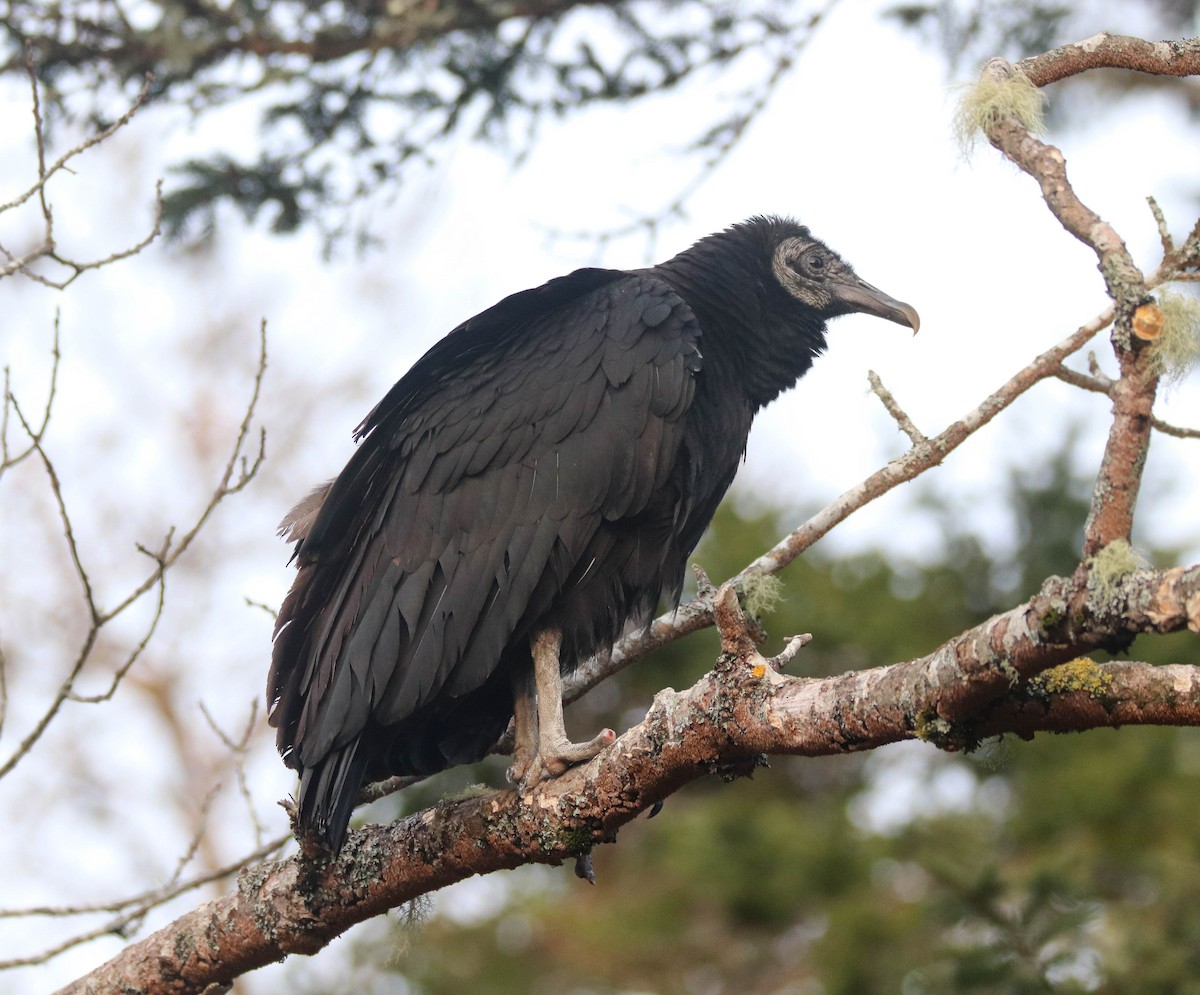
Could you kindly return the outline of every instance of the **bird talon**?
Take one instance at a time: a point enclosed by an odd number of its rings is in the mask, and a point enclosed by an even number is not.
[[[616,740],[616,732],[610,728],[605,728],[591,740],[583,743],[576,743],[565,740],[559,742],[534,756],[530,762],[524,765],[523,773],[516,762],[509,768],[508,775],[510,782],[517,784],[522,792],[539,782],[559,777],[572,767],[591,760]]]

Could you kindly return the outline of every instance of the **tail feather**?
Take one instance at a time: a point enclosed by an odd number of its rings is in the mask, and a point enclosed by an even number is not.
[[[334,749],[317,763],[303,770],[299,789],[298,822],[301,835],[325,844],[335,856],[341,850],[354,806],[366,778],[367,760],[359,749],[360,740],[356,738],[343,746]]]

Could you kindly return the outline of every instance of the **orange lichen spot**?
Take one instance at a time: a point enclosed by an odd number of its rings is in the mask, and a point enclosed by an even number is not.
[[[767,669],[766,665],[761,663],[756,665],[752,669],[752,676],[759,679],[765,676]]]
[[[1132,321],[1133,334],[1140,339],[1147,341],[1156,340],[1162,333],[1165,321],[1164,312],[1158,304],[1151,302],[1138,307],[1134,313]]]

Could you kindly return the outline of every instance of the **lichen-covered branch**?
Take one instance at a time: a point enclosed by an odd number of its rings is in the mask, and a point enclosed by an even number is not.
[[[1123,644],[1140,631],[1200,630],[1200,568],[1134,571],[1102,594],[1074,581],[1053,579],[1036,598],[961,635],[924,658],[824,679],[788,678],[757,653],[728,585],[714,599],[724,650],[713,669],[687,691],[664,690],[656,696],[646,718],[593,760],[523,794],[514,788],[463,801],[443,802],[389,826],[369,826],[353,832],[338,860],[292,858],[245,869],[236,891],[189,913],[62,991],[70,995],[125,988],[153,993],[199,992],[291,953],[313,954],[351,925],[466,877],[530,863],[559,863],[614,839],[620,827],[680,787],[711,772],[745,767],[760,753],[822,755],[868,749],[904,739],[922,738],[949,749],[971,748],[984,735],[1087,728],[1118,723],[1200,724],[1200,668],[1081,664],[1080,653],[1102,646]]]
[[[1150,284],[1133,261],[1120,235],[1077,197],[1067,177],[1065,159],[1060,150],[1035,138],[1017,113],[1005,112],[1000,101],[983,120],[987,137],[998,150],[1038,181],[1046,204],[1064,228],[1096,253],[1105,284],[1117,312],[1113,342],[1121,377],[1106,390],[1113,402],[1113,418],[1085,529],[1083,555],[1085,563],[1112,542],[1128,540],[1153,426],[1153,408],[1158,380],[1156,367],[1144,346],[1132,333],[1135,319],[1149,300]],[[989,83],[1008,82],[1015,86],[1042,85],[1086,69],[1107,66],[1183,76],[1200,73],[1200,39],[1152,44],[1136,39],[1100,35],[1080,43],[1059,48],[1013,67],[1001,59],[989,60],[980,76]],[[1188,264],[1173,248],[1161,213],[1153,203],[1164,249],[1162,279],[1175,278]]]

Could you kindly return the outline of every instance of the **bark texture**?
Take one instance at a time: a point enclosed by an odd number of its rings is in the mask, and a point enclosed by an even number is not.
[[[928,656],[894,665],[822,679],[788,678],[756,650],[729,585],[718,591],[714,607],[724,650],[715,667],[690,689],[659,691],[645,719],[593,760],[524,795],[513,789],[435,806],[388,826],[369,826],[351,833],[338,860],[299,856],[244,869],[235,891],[190,912],[61,991],[77,995],[106,992],[199,993],[290,954],[313,954],[354,924],[464,878],[530,863],[558,864],[614,839],[622,826],[687,783],[709,774],[752,770],[761,754],[825,755],[870,749],[905,739],[921,738],[947,749],[969,749],[984,736],[1144,723],[1200,724],[1200,668],[1183,665],[1163,668],[1133,663],[1099,665],[1078,658],[1085,650],[1126,642],[1137,632],[1200,631],[1200,571],[1199,567],[1134,571],[1103,596],[1073,581],[1053,578],[1035,598],[953,639]]]

